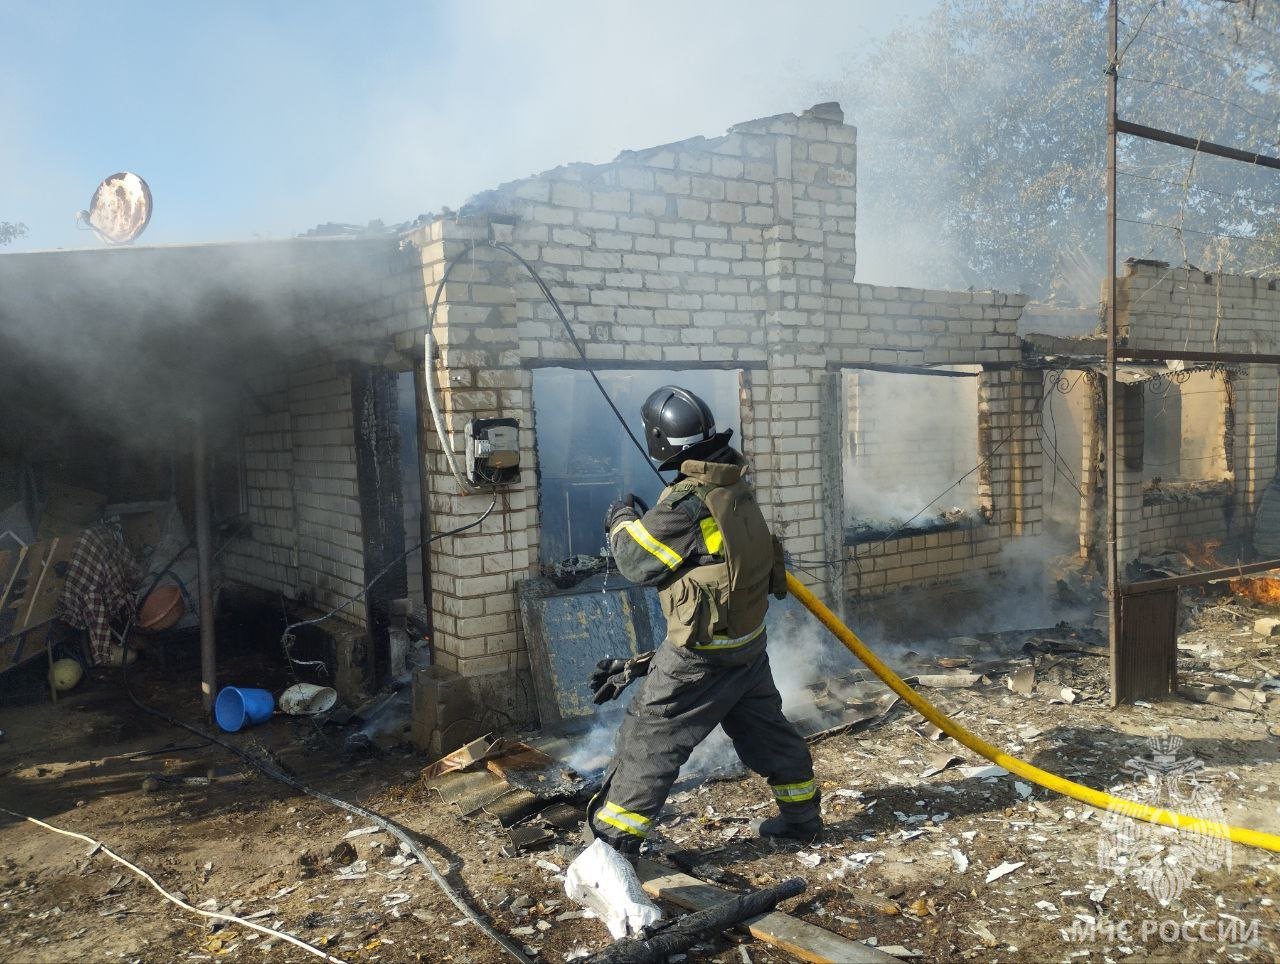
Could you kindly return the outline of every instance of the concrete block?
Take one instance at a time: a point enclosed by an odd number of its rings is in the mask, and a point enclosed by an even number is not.
[[[433,760],[448,753],[483,734],[482,724],[477,721],[480,716],[475,698],[467,681],[456,673],[442,666],[433,666],[415,670],[412,683],[411,740]]]

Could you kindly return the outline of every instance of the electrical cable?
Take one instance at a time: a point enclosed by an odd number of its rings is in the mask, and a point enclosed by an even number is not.
[[[579,355],[601,395],[644,460],[665,487],[666,481],[650,459],[647,451],[637,438],[596,374],[564,311],[547,284],[534,267],[508,243],[490,240],[489,245],[515,259],[530,276],[560,321],[571,343]],[[427,316],[424,378],[434,425],[451,472],[464,489],[472,492],[475,488],[460,472],[445,430],[435,387],[433,373],[434,356],[437,350],[434,334],[434,322],[445,283],[460,259],[456,258],[446,265],[443,275],[437,284]],[[469,250],[474,256],[474,243]]]
[[[189,912],[209,918],[238,924],[289,943],[332,964],[347,964],[343,959],[334,956],[320,948],[290,934],[235,915],[206,910],[193,906],[167,890],[150,874],[137,865],[118,854],[102,842],[84,834],[59,828],[33,817],[0,806],[0,811],[18,819],[29,822],[46,830],[91,844],[95,848],[89,855],[99,850],[141,878],[167,900]]]
[[[1188,86],[1173,82],[1133,76],[1125,74],[1118,79],[1149,85],[1165,87],[1191,93],[1236,109],[1244,113],[1273,125],[1280,121],[1280,117],[1263,115],[1256,112],[1243,105],[1229,99]],[[1273,145],[1278,143],[1274,138],[1267,142]]]
[[[1209,195],[1235,202],[1245,207],[1250,215],[1259,216],[1258,207],[1274,209],[1280,202],[1273,200],[1267,200],[1260,203],[1239,194],[1233,194],[1209,189],[1197,185],[1190,188],[1190,193],[1198,195]],[[1117,168],[1118,175],[1167,185],[1180,188],[1187,188],[1185,180],[1180,181],[1143,174],[1129,169]]]
[[[442,538],[453,536],[480,525],[492,512],[496,506],[498,498],[496,486],[493,492],[493,500],[483,513],[471,521],[452,529],[432,535],[428,540],[418,542],[391,561],[361,588],[358,593],[347,598],[343,603],[320,616],[287,624],[281,636],[281,644],[291,664],[295,661],[291,654],[292,643],[294,639],[294,630],[303,627],[318,624],[342,612],[348,607],[359,601],[381,578],[412,554]]]
[[[261,773],[296,790],[351,814],[372,822],[404,844],[424,867],[436,885],[459,911],[486,935],[517,961],[529,962],[523,950],[509,937],[497,931],[489,924],[463,899],[438,870],[410,831],[376,811],[342,799],[307,785],[271,764],[259,759],[240,747],[202,728],[178,719],[143,703],[130,689],[127,694],[135,705],[144,712],[213,742],[224,748]],[[418,833],[436,847],[440,844]]]
[[[1107,66],[1107,71],[1111,72],[1121,64],[1129,49],[1142,32],[1150,16],[1161,0],[1151,0],[1146,10],[1137,26],[1122,48],[1117,53],[1114,58]]]
[[[460,471],[444,423],[435,383],[434,364],[438,348],[434,335],[434,325],[440,299],[449,276],[460,261],[456,258],[446,264],[442,276],[437,284],[427,315],[424,348],[424,381],[427,393],[428,404],[445,459],[451,473],[464,491],[471,492],[477,489]],[[473,242],[468,250],[474,254]]]
[[[1254,243],[1263,243],[1266,239],[1260,236],[1250,236],[1220,232],[1213,232],[1147,220],[1117,217],[1117,221],[1143,226],[1167,229],[1179,233],[1186,233],[1228,240],[1237,240]]]
[[[667,484],[661,473],[653,463],[647,450],[637,438],[596,374],[585,352],[563,310],[545,282],[531,264],[509,245],[503,242],[491,241],[491,246],[510,255],[524,267],[558,317],[569,339],[578,353],[586,369],[602,396],[639,453],[663,485]]]
[[[1259,69],[1261,65],[1257,64],[1250,65],[1208,49],[1182,40],[1176,39],[1152,30],[1147,30],[1147,36],[1154,38],[1168,45],[1178,46],[1221,61],[1239,70],[1249,71]]]

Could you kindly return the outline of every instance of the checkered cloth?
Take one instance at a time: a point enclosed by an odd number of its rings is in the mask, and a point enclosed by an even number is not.
[[[112,640],[110,625],[113,619],[133,616],[135,606],[134,592],[139,576],[138,567],[125,543],[119,525],[100,523],[83,531],[76,542],[63,590],[58,602],[56,615],[74,627],[88,630],[93,661],[100,664],[107,661]]]

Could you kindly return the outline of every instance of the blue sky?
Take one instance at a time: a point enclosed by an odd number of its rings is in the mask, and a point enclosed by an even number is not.
[[[816,2],[514,2],[121,2],[0,2],[5,41],[0,61],[0,219],[25,221],[31,236],[3,250],[95,246],[99,242],[73,224],[100,179],[118,170],[133,170],[148,179],[156,202],[144,243],[287,237],[325,221],[406,220],[502,182],[571,161],[604,161],[624,150],[720,131],[736,122],[837,98],[842,65],[864,44],[933,5],[931,0]]]

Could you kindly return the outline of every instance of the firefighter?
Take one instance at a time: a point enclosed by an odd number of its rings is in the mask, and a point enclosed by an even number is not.
[[[605,659],[591,678],[596,704],[616,698],[634,678],[643,677],[641,687],[628,707],[602,787],[588,808],[588,831],[624,854],[636,854],[655,822],[684,761],[719,723],[745,765],[768,780],[780,813],[757,826],[760,835],[810,840],[821,834],[820,798],[807,745],[784,715],[767,654],[764,620],[771,591],[779,600],[785,596],[785,573],[781,545],[768,529],[750,485],[743,479],[747,463],[729,444],[732,431],[717,431],[709,406],[687,389],[667,385],[650,395],[641,409],[648,452],[660,470],[679,470],[651,510],[634,494],[609,506],[604,524],[618,570],[633,582],[657,587],[667,626],[666,638],[658,650],[627,660]]]

